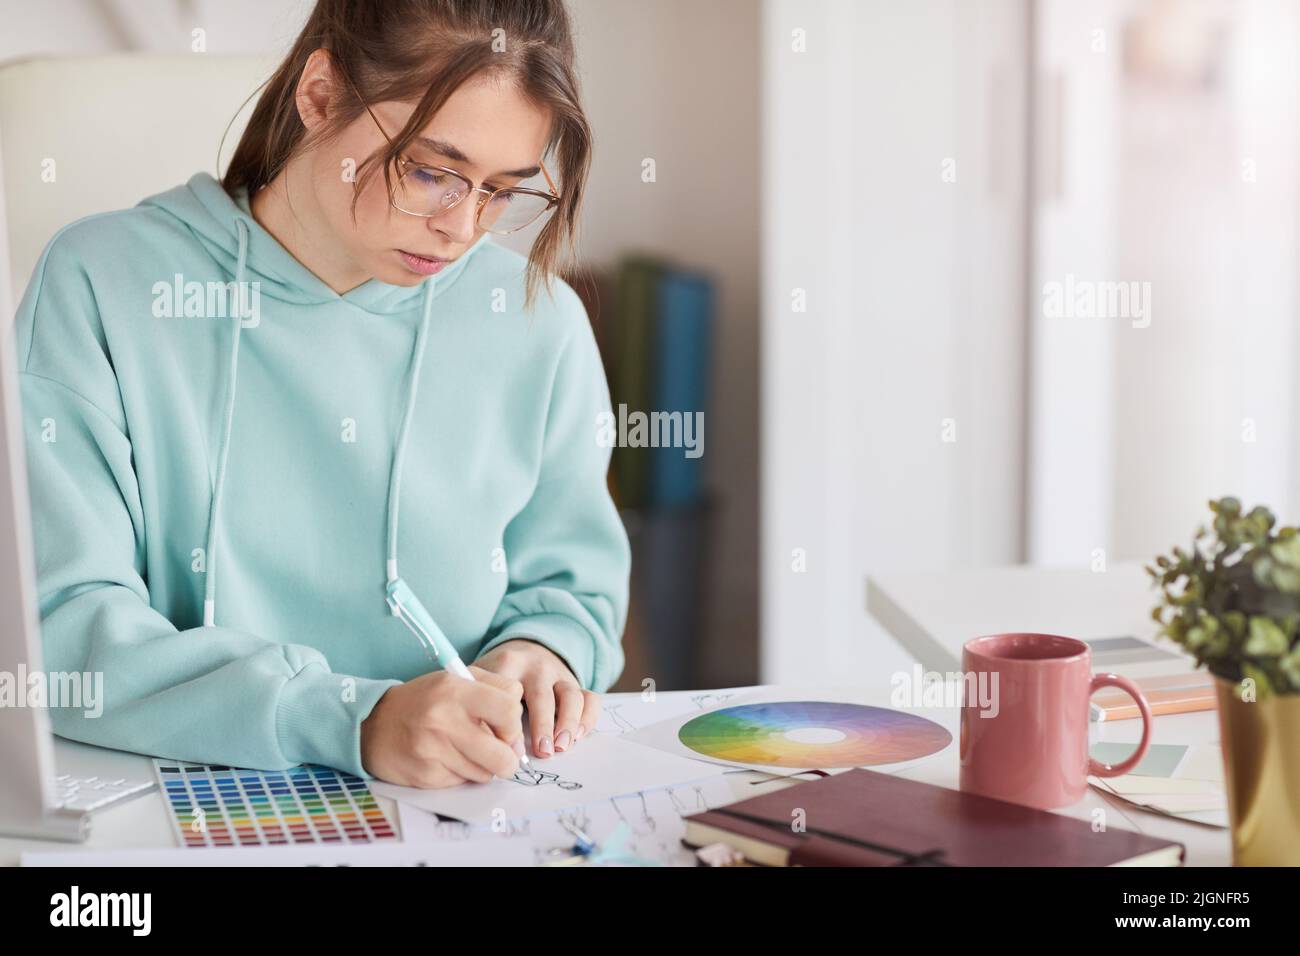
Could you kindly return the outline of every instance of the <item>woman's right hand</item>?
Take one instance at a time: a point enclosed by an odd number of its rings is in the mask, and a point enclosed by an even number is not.
[[[448,787],[469,781],[488,782],[495,776],[508,778],[515,773],[524,750],[522,723],[522,683],[472,666],[475,682],[441,671],[431,672],[386,691],[360,726],[360,745],[363,768],[374,777],[394,784],[429,789]]]

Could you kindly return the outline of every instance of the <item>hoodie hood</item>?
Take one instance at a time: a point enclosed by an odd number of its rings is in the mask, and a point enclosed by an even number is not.
[[[411,287],[393,285],[372,279],[340,296],[296,259],[252,217],[246,191],[232,199],[212,176],[200,172],[183,185],[143,201],[141,205],[158,207],[184,222],[218,263],[229,272],[242,297],[243,282],[256,283],[258,294],[293,306],[343,301],[374,315],[421,311],[406,372],[402,415],[392,454],[387,502],[387,557],[384,571],[389,609],[414,631],[431,658],[451,644],[399,575],[396,549],[403,460],[416,401],[427,336],[436,297],[459,277],[471,257],[487,243],[491,235],[485,232],[461,256],[438,273]],[[245,320],[241,309],[231,319],[223,420],[207,525],[204,609],[204,627],[215,627],[218,565],[217,538],[238,383],[241,331]]]

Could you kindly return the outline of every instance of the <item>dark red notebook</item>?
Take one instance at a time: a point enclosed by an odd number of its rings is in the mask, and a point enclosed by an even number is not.
[[[687,817],[685,843],[695,847],[721,842],[736,848],[752,863],[781,866],[1177,866],[1183,862],[1184,846],[1114,827],[1096,831],[1089,821],[862,769],[857,769],[802,783]],[[798,818],[805,822],[803,833],[793,825]]]

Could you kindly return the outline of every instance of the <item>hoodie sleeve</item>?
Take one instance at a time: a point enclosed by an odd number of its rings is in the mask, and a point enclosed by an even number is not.
[[[304,762],[320,763],[365,776],[359,749],[359,726],[385,691],[398,683],[335,675],[318,649],[218,626],[180,630],[151,604],[146,576],[144,516],[128,424],[90,281],[75,256],[60,250],[57,235],[43,256],[18,313],[16,329],[45,670],[89,675],[103,683],[101,699],[87,709],[51,708],[52,726],[58,735],[92,744],[164,757],[261,769],[282,769]]]
[[[530,500],[507,527],[504,541],[509,583],[479,656],[508,640],[527,637],[548,647],[566,662],[584,688],[603,693],[617,680],[625,662],[620,640],[626,622],[631,559],[628,538],[605,481],[612,451],[598,441],[599,414],[610,412],[609,392],[593,333],[577,295],[570,292],[581,317],[559,356],[546,422],[539,478]]]

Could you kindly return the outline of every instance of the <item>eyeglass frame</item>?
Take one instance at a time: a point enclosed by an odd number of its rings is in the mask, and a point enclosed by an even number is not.
[[[551,191],[550,194],[526,187],[498,187],[490,190],[478,184],[462,173],[449,167],[419,162],[403,155],[398,155],[396,159],[398,166],[403,168],[398,179],[389,190],[390,205],[402,213],[421,218],[434,219],[457,207],[470,193],[479,192],[486,194],[486,199],[479,199],[475,215],[475,225],[495,235],[510,235],[532,225],[556,207],[562,198],[543,162],[539,160],[539,166]],[[417,169],[427,169],[448,173],[469,184],[470,188],[466,194],[457,198],[452,204],[437,212],[428,214],[414,212],[398,205],[395,196],[396,189],[407,175]],[[547,200],[548,205],[527,223],[506,232],[498,232],[480,225],[482,212],[488,203],[499,193],[510,191],[531,194]],[[391,147],[392,141],[368,104],[362,99],[362,105]]]

